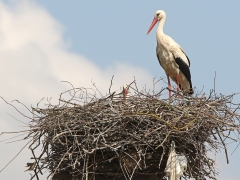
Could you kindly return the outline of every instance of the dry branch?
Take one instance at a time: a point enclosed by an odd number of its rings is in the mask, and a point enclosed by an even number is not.
[[[109,94],[105,97],[97,98],[96,93],[90,93],[88,89],[74,88],[61,94],[58,105],[49,105],[43,109],[37,107],[32,109],[33,118],[30,123],[30,128],[29,133],[25,139],[32,139],[32,143],[29,147],[32,152],[34,161],[36,161],[35,172],[31,179],[38,178],[39,173],[46,169],[50,170],[50,177],[56,180],[71,179],[138,179],[159,178],[164,176],[164,171],[171,142],[175,142],[177,152],[186,156],[188,161],[188,168],[184,176],[185,179],[191,178],[200,179],[208,178],[215,179],[217,173],[215,169],[214,161],[208,157],[207,151],[218,151],[224,149],[227,157],[227,153],[226,142],[232,140],[239,141],[239,137],[233,139],[231,131],[236,131],[239,135],[239,116],[238,111],[240,106],[232,103],[235,94],[226,96],[222,95],[217,95],[211,91],[209,96],[205,97],[201,94],[196,94],[193,96],[186,96],[181,93],[181,105],[178,105],[177,95],[174,95],[171,100],[160,97],[165,91],[151,95],[145,90],[138,91],[134,82],[130,87],[132,93],[124,101],[120,93],[111,93],[109,87]],[[68,100],[63,99],[64,94],[70,93],[72,97]],[[41,149],[41,154],[36,157],[35,149]]]

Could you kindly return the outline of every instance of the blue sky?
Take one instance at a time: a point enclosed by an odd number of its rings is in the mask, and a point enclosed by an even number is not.
[[[229,80],[235,76],[238,69],[238,60],[240,56],[238,52],[240,45],[239,41],[240,37],[239,31],[240,29],[239,8],[239,2],[235,1],[228,1],[208,2],[204,1],[194,2],[184,1],[174,2],[154,1],[148,2],[140,1],[107,1],[95,3],[88,1],[71,2],[61,1],[46,1],[39,0],[38,2],[43,6],[66,27],[65,39],[71,41],[72,45],[69,50],[82,54],[102,68],[105,68],[120,61],[132,64],[138,66],[144,67],[155,76],[163,76],[164,74],[159,66],[155,56],[155,33],[154,29],[147,37],[146,32],[152,20],[154,12],[159,9],[165,10],[167,14],[167,20],[165,24],[164,31],[178,42],[182,46],[189,56],[191,63],[191,69],[193,85],[199,88],[205,86],[206,90],[212,88],[214,73],[217,72],[217,85],[223,92],[233,92],[236,84]],[[208,81],[204,78],[200,78],[203,73],[208,77]]]
[[[214,76],[216,71],[216,89],[217,93],[229,94],[240,91],[240,85],[237,80],[240,64],[240,32],[240,1],[234,1],[169,1],[128,1],[124,0],[118,1],[99,1],[27,0],[18,0],[8,1],[0,1],[0,56],[2,64],[0,68],[0,84],[1,88],[0,95],[4,97],[9,101],[16,99],[20,100],[29,105],[34,105],[43,97],[56,97],[61,92],[69,87],[60,81],[65,80],[72,82],[77,86],[89,86],[93,78],[103,92],[108,86],[112,75],[116,75],[116,89],[124,82],[131,82],[136,75],[141,86],[148,83],[155,77],[165,77],[165,73],[158,63],[155,53],[156,41],[155,36],[156,28],[148,35],[146,35],[156,10],[161,9],[165,11],[167,15],[164,32],[180,44],[187,54],[191,62],[192,85],[199,91],[203,89],[207,93],[213,88]],[[216,158],[220,174],[219,179],[239,179],[239,173],[240,149],[238,148],[230,158],[230,164],[226,165],[224,153]],[[29,152],[25,151],[22,156],[18,157],[4,172],[0,173],[0,179],[13,179],[16,175],[22,179],[28,178],[29,174],[23,172],[26,159],[30,157]],[[19,130],[22,125],[17,123],[14,119],[7,115],[7,112],[22,120],[27,121],[1,101],[0,119],[2,127],[0,131],[11,130]],[[17,153],[17,149],[15,145],[4,146],[0,144],[1,149],[8,155],[0,157],[0,168],[4,166],[13,155]],[[231,144],[229,154],[233,151],[237,144]],[[15,175],[11,174],[12,168],[16,169]],[[234,101],[239,102],[240,98],[236,97]],[[19,143],[18,147],[24,145]]]

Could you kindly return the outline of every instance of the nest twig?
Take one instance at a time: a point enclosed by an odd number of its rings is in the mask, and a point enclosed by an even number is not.
[[[91,94],[87,89],[75,88],[61,94],[59,101],[59,105],[50,105],[44,109],[40,108],[32,108],[33,119],[30,124],[30,129],[26,139],[32,139],[32,143],[29,147],[31,150],[36,163],[34,174],[30,179],[37,178],[45,168],[50,171],[50,177],[57,180],[70,179],[138,179],[152,177],[158,178],[163,177],[171,142],[175,141],[177,153],[185,155],[188,161],[188,168],[184,175],[185,179],[191,178],[200,179],[208,178],[216,179],[217,171],[215,170],[214,161],[208,157],[207,151],[218,151],[224,148],[228,164],[228,157],[226,144],[227,140],[239,141],[234,139],[231,132],[236,131],[239,135],[239,105],[234,104],[232,101],[234,94],[226,96],[222,95],[217,95],[212,92],[206,97],[199,93],[192,96],[180,95],[181,101],[178,105],[178,95],[176,94],[170,99],[164,99],[160,98],[164,91],[151,95],[145,90],[139,92],[134,83],[130,86],[131,93],[126,100],[121,97],[121,93],[111,93],[109,88],[109,93],[107,96],[98,98],[95,94]],[[64,100],[63,95],[67,93],[71,94],[70,100]],[[36,149],[42,148],[40,155],[36,156]]]

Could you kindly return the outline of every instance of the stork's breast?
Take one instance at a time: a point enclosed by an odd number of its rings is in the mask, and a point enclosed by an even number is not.
[[[163,68],[166,72],[168,74],[174,74],[178,73],[178,66],[174,59],[172,55],[163,50],[160,57],[160,62]]]

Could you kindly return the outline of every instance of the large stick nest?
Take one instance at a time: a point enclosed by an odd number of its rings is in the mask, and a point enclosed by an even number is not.
[[[34,168],[34,174],[31,179],[38,178],[39,174],[45,169],[49,170],[52,178],[57,180],[70,179],[151,179],[163,177],[172,140],[176,145],[176,152],[187,157],[188,167],[184,175],[185,179],[191,178],[200,179],[210,178],[215,179],[217,174],[214,161],[206,154],[210,151],[218,151],[224,149],[228,163],[227,153],[226,140],[238,141],[229,136],[235,134],[239,134],[239,114],[237,113],[239,106],[232,103],[233,94],[228,96],[218,95],[212,92],[206,97],[197,92],[194,96],[187,96],[180,93],[180,105],[176,94],[170,99],[161,99],[162,95],[168,91],[165,90],[151,95],[145,90],[139,91],[134,82],[130,87],[131,94],[124,100],[120,93],[110,93],[104,97],[97,98],[96,93],[90,93],[90,89],[78,88],[74,88],[60,95],[59,105],[50,105],[44,109],[40,108],[33,108],[33,119],[30,124],[30,132],[26,138],[32,138],[32,143],[29,147],[32,151],[36,164]],[[64,100],[63,95],[67,93],[71,94],[71,100]],[[36,157],[37,149],[41,149],[40,155]]]

